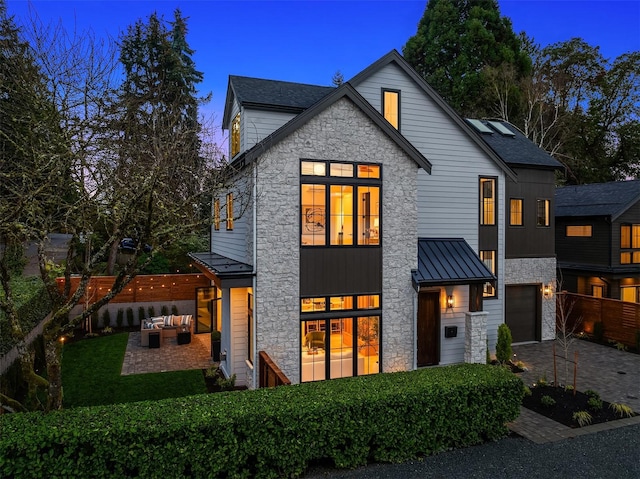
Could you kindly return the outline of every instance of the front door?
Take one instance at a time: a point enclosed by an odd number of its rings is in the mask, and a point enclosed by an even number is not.
[[[216,329],[217,325],[216,317],[217,307],[216,301],[217,299],[217,289],[214,285],[209,287],[197,288],[197,300],[196,309],[197,313],[195,333],[210,333],[212,329]]]
[[[418,299],[417,330],[417,366],[419,367],[435,365],[439,364],[440,344],[439,338],[440,328],[440,291],[434,291],[432,292],[420,292]]]

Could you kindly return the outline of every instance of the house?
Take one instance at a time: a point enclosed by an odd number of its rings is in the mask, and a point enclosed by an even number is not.
[[[555,230],[554,218],[555,172],[563,167],[560,163],[533,143],[513,125],[502,121],[468,120],[478,131],[483,139],[505,162],[517,176],[517,182],[512,178],[507,178],[504,198],[506,215],[504,223],[505,231],[504,283],[505,311],[505,322],[510,328],[514,342],[539,341],[555,338],[555,301],[551,300],[556,282]]]
[[[556,242],[559,276],[562,280],[562,288],[571,292],[632,302],[640,302],[640,180],[635,180],[562,187],[556,191]]]
[[[199,268],[211,279],[213,285],[198,292],[198,329],[220,328],[222,335],[222,367],[226,374],[237,374],[238,384],[258,388],[258,352],[264,350],[293,383],[404,370],[430,365],[485,361],[486,345],[494,349],[499,324],[504,323],[507,237],[505,200],[509,183],[519,181],[514,167],[536,170],[532,163],[513,161],[513,169],[477,127],[459,116],[394,50],[337,88],[235,76],[230,76],[222,127],[229,130],[231,185],[224,197],[215,198],[211,252],[190,254]],[[535,284],[538,293],[555,272],[555,263],[545,250],[531,248],[531,258],[552,270],[522,278],[509,277],[512,284]],[[550,297],[539,301],[553,303]]]

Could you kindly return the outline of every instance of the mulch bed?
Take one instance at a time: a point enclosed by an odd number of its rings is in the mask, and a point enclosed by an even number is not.
[[[588,405],[589,396],[583,392],[577,391],[575,395],[570,391],[566,391],[563,387],[547,386],[537,386],[531,388],[532,396],[525,396],[522,401],[523,406],[560,423],[569,427],[575,428],[579,426],[573,418],[574,413],[580,411],[586,411],[592,416],[591,425],[621,419],[621,417],[612,410],[609,402],[602,401],[602,408],[598,411],[591,410]],[[541,402],[541,398],[546,395],[555,400],[554,406],[544,406]]]

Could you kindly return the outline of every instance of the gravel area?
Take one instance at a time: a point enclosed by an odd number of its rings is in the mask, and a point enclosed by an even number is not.
[[[508,437],[498,441],[478,446],[451,451],[401,464],[376,464],[354,470],[332,470],[315,468],[305,475],[303,479],[336,478],[361,479],[394,478],[410,479],[415,478],[479,479],[514,478],[541,478],[548,479],[573,477],[607,479],[640,478],[640,425],[634,425],[545,444],[537,444],[520,437]]]

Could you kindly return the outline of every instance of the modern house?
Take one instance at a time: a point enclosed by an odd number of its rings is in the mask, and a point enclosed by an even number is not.
[[[640,180],[562,187],[556,191],[556,246],[559,272],[563,289],[576,293],[633,302],[640,302]]]
[[[542,297],[543,287],[555,278],[554,253],[534,241],[527,250],[513,246],[513,258],[508,256],[507,198],[521,199],[523,222],[534,216],[535,198],[546,199],[547,225],[541,228],[545,245],[553,245],[551,212],[554,164],[535,165],[535,157],[504,160],[488,134],[478,129],[486,123],[462,120],[396,51],[392,51],[338,88],[234,76],[230,76],[222,127],[230,131],[230,187],[225,197],[215,198],[211,252],[191,254],[199,268],[212,280],[212,286],[198,291],[198,326],[205,330],[212,327],[222,330],[222,367],[227,375],[236,374],[239,384],[258,388],[258,352],[264,350],[293,383],[412,369],[424,366],[464,362],[484,362],[487,342],[493,351],[498,327],[505,319],[505,284],[535,286],[536,298],[535,332],[525,339],[550,339],[539,318],[553,307],[554,299]],[[539,194],[531,191],[539,181],[548,181]],[[490,123],[491,136],[506,135]],[[538,231],[527,223],[525,236]],[[519,176],[519,168],[527,179],[517,187]],[[517,144],[527,143],[514,133]]]

